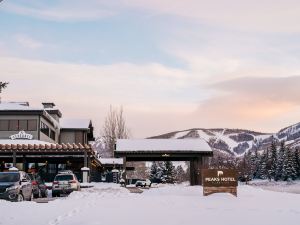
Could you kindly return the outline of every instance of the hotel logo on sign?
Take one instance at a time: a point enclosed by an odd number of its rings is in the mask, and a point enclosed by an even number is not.
[[[32,135],[25,132],[26,131],[21,131],[18,133],[10,136],[11,141],[12,140],[19,139],[28,139],[30,140],[34,137]]]

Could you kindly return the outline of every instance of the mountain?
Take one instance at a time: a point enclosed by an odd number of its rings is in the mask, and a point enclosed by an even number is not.
[[[247,152],[257,149],[260,151],[265,149],[269,147],[272,140],[272,136],[278,141],[285,141],[287,146],[294,148],[300,146],[300,123],[298,123],[282,129],[276,133],[264,133],[247,130],[239,129],[233,129],[219,128],[213,129],[195,128],[181,131],[177,131],[164,134],[156,136],[149,138],[173,138],[177,139],[192,138],[202,138],[215,150],[236,156],[241,156]]]

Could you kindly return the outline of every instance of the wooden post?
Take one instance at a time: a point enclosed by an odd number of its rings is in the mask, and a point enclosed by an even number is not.
[[[190,185],[192,186],[196,185],[195,182],[196,184],[195,179],[195,170],[194,163],[194,159],[193,159],[191,160],[190,161]]]
[[[16,151],[14,149],[13,154],[13,167],[16,167]]]
[[[202,162],[202,157],[196,157],[198,158],[193,158],[190,162],[190,182],[191,186],[198,185],[202,185],[202,177],[201,172],[203,163]]]
[[[127,184],[127,180],[126,165],[126,157],[123,157],[123,167],[124,173],[123,171],[122,178],[123,178],[125,183],[125,188]]]
[[[203,159],[204,158],[200,157],[198,159],[197,157],[196,168],[197,177],[197,181],[196,185],[202,185],[202,172],[201,174],[202,170],[203,163]]]

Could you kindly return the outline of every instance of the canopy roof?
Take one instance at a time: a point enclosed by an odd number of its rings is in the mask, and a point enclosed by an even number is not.
[[[202,139],[118,139],[116,143],[116,147],[115,151],[118,152],[174,152],[212,152],[212,150],[206,141]]]

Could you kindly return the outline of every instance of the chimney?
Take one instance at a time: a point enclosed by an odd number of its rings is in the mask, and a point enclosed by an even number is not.
[[[52,102],[43,102],[42,104],[45,110],[46,109],[50,109],[54,108],[55,104]]]

